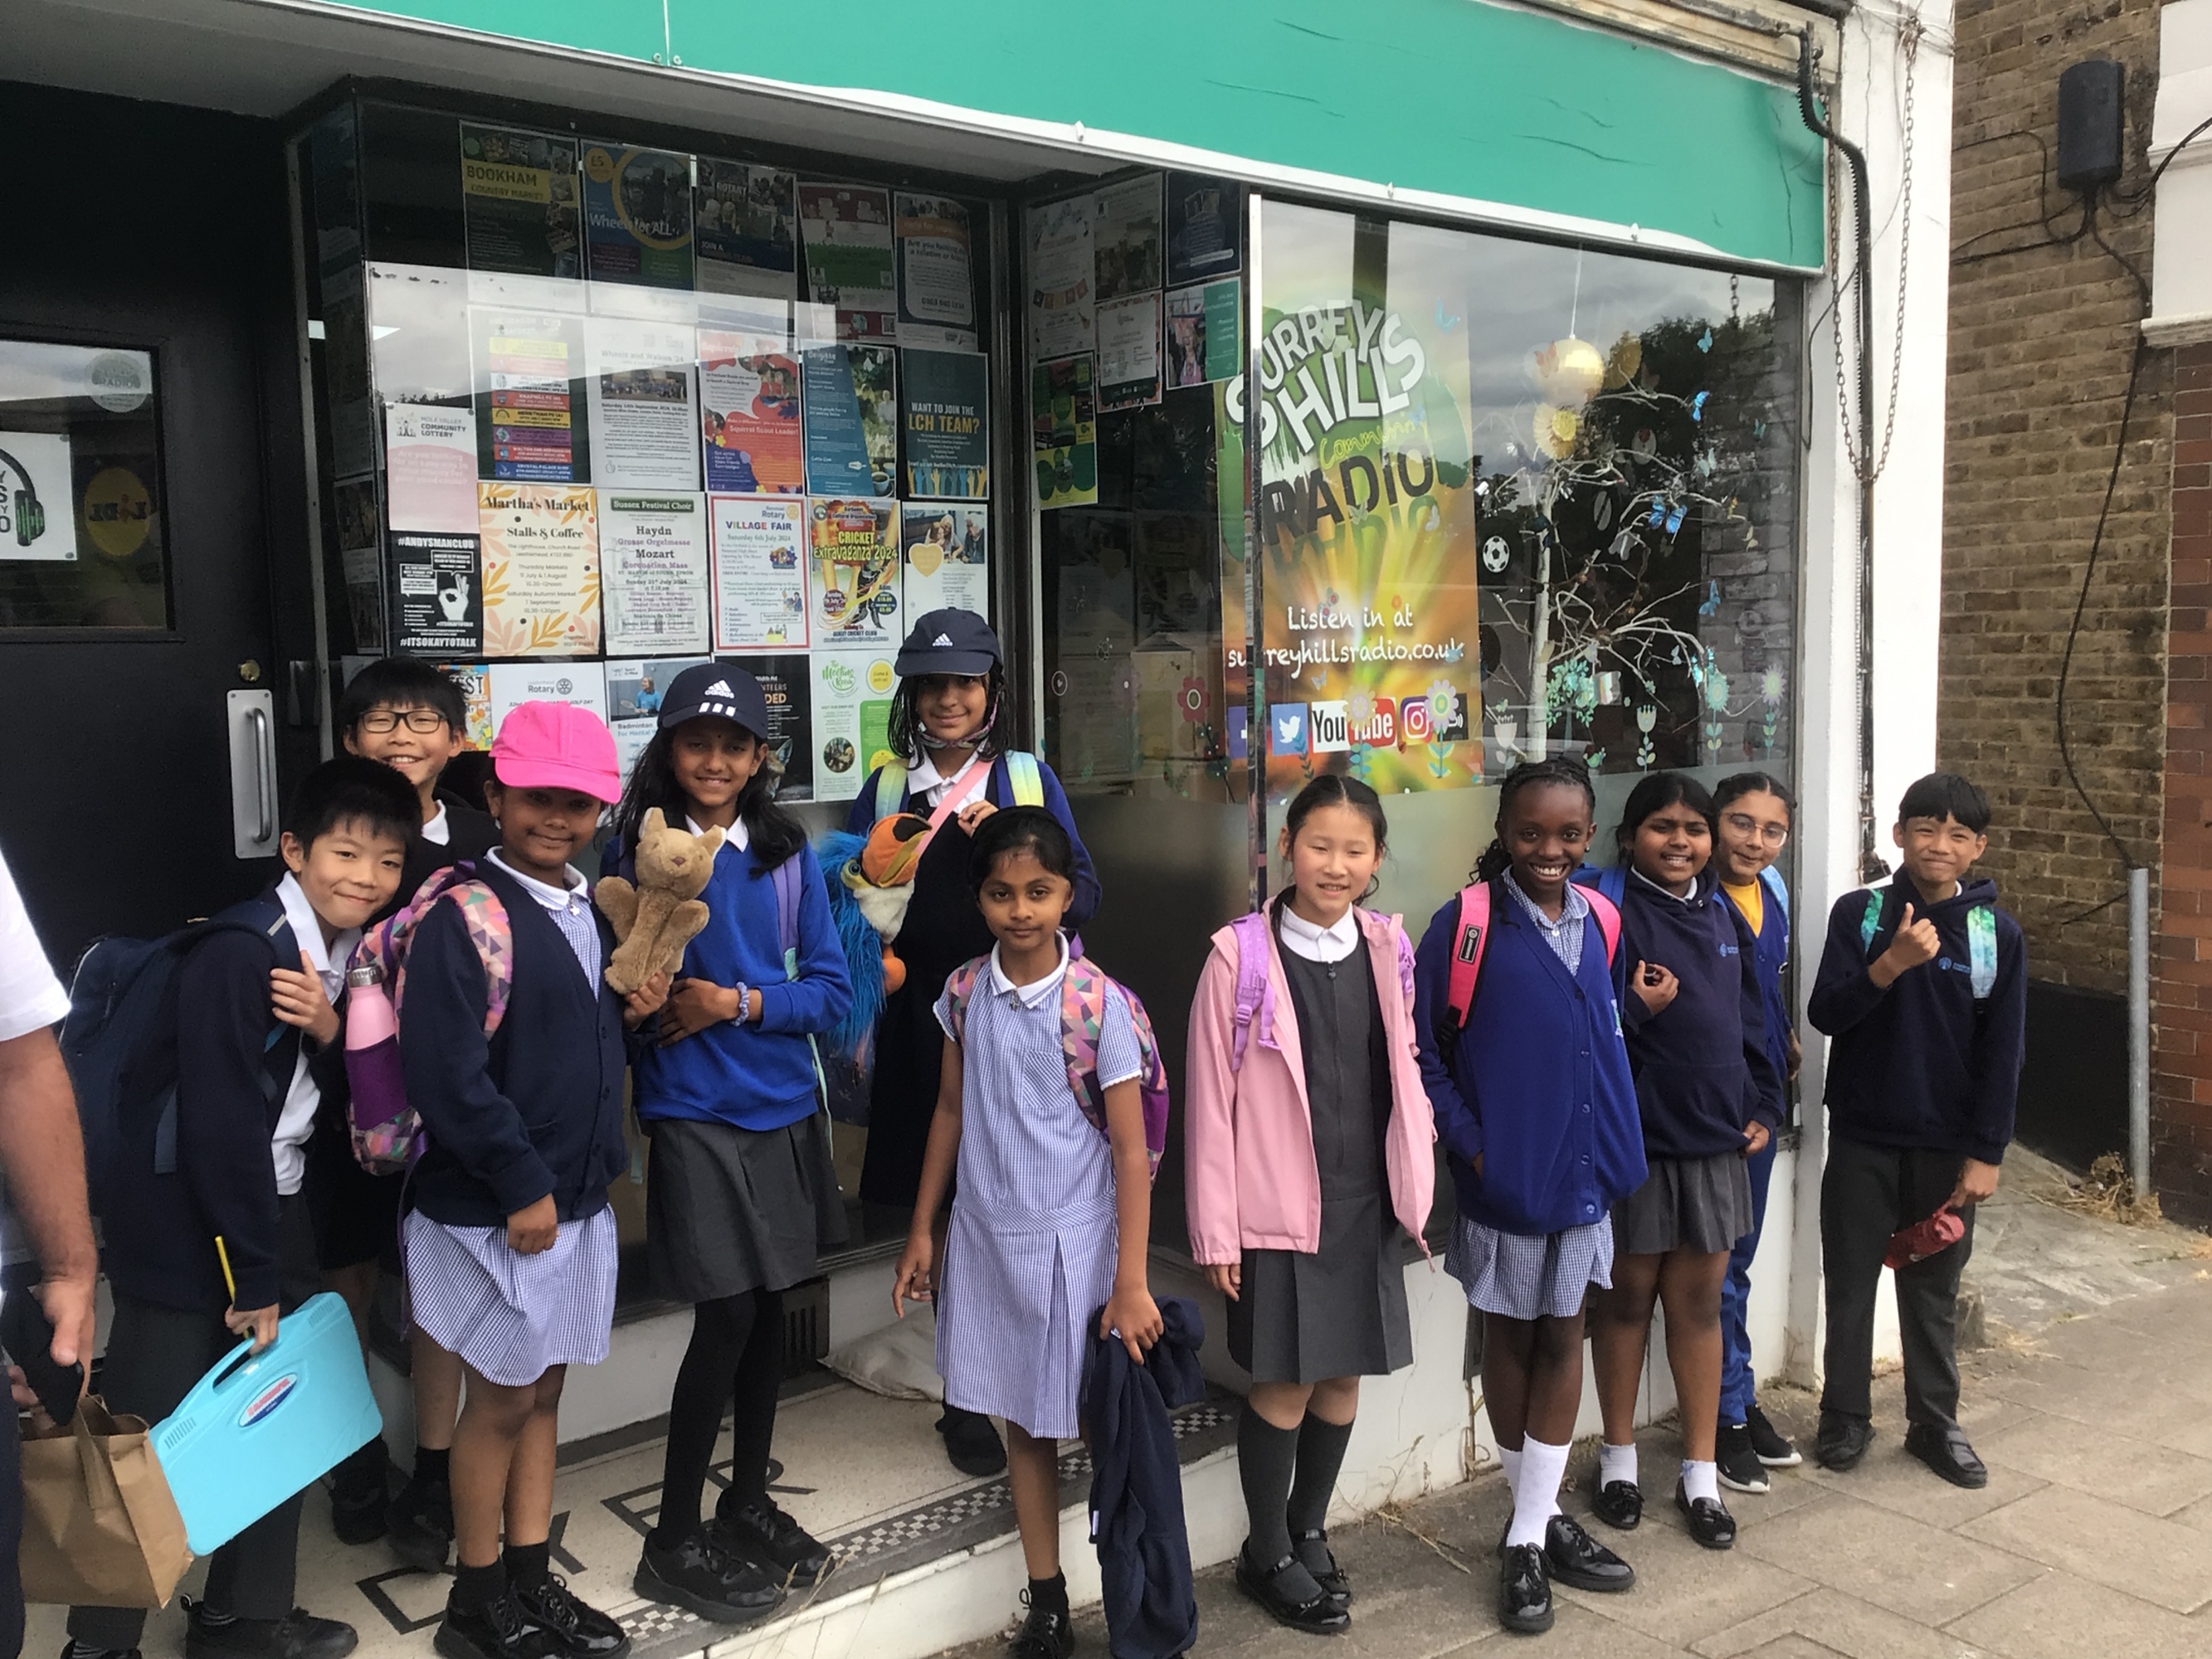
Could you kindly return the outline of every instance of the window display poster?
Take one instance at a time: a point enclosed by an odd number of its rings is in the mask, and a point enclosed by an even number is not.
[[[386,608],[376,483],[373,476],[338,480],[332,489],[337,538],[355,651],[380,655],[386,650]],[[19,516],[13,528],[19,537],[26,523]],[[53,518],[73,523],[74,514],[54,514]],[[67,492],[58,497],[67,501]]]
[[[695,235],[697,287],[701,292],[792,300],[797,297],[798,221],[794,173],[772,168],[702,158],[697,161],[695,195]]]
[[[1162,181],[1158,174],[1146,174],[1097,191],[1094,199],[1094,238],[1097,298],[1100,303],[1163,287]]]
[[[1094,316],[1097,295],[1091,198],[1088,194],[1030,209],[1028,261],[1030,353],[1033,359],[1057,358],[1095,349]]]
[[[0,561],[74,562],[77,556],[76,533],[77,514],[69,505],[76,495],[70,440],[67,434],[0,430],[0,446],[13,464],[0,461]],[[373,478],[368,480],[371,539],[373,545],[375,508]],[[337,489],[342,529],[346,507],[345,484]]]
[[[900,351],[904,394],[899,404],[903,426],[907,494],[934,498],[985,499],[989,495],[988,361],[982,354],[906,348]]]
[[[479,478],[556,483],[583,483],[590,480],[588,435],[580,417],[586,405],[582,319],[558,313],[526,313],[484,309],[473,312]]]
[[[726,665],[751,674],[760,684],[770,729],[763,734],[779,776],[775,797],[784,803],[802,803],[813,800],[816,763],[811,712],[812,672],[810,658],[802,653],[725,659]]]
[[[802,499],[716,495],[709,498],[714,608],[714,648],[720,652],[806,647],[810,642],[805,568],[810,538],[806,503]]]
[[[592,654],[600,648],[599,530],[594,493],[590,488],[493,482],[478,484],[485,651],[495,658]]]
[[[526,702],[559,702],[586,709],[603,720],[607,718],[606,665],[596,660],[549,664],[494,662],[489,668],[490,711],[494,736],[507,714]]]
[[[702,655],[647,659],[610,660],[605,665],[608,719],[611,721],[641,719],[656,722],[665,693],[676,678],[686,669],[708,662],[711,659]]]
[[[386,465],[389,521],[393,530],[474,536],[477,532],[477,442],[474,412],[471,409],[426,404],[392,404],[386,408]]]
[[[894,198],[899,303],[897,330],[899,341],[905,345],[939,345],[972,352],[977,347],[972,268],[970,216],[965,204],[955,198],[899,192]]]
[[[1240,372],[1239,279],[1232,278],[1169,291],[1165,298],[1166,385],[1171,389],[1234,380]]]
[[[1087,355],[1036,363],[1032,369],[1033,453],[1040,508],[1094,504],[1097,501],[1097,454],[1092,358]]]
[[[583,276],[578,198],[577,148],[574,140],[530,132],[463,124],[460,128],[465,254],[470,270],[574,279]]]
[[[636,495],[602,490],[600,533],[606,651],[622,653],[703,652],[709,647],[708,532],[705,497],[694,494]]]
[[[483,663],[449,663],[441,665],[442,671],[453,680],[461,691],[465,711],[465,746],[476,750],[489,750],[494,737],[490,701],[489,665]]]
[[[698,489],[700,421],[694,398],[695,336],[690,327],[594,316],[586,325],[592,386],[591,432],[597,482],[604,488],[689,492]]]
[[[887,732],[897,679],[890,647],[878,650],[816,650],[809,659],[813,736],[819,768],[814,781],[814,800],[827,802],[853,799],[873,769],[890,759]]]
[[[893,504],[876,501],[813,497],[808,501],[812,641],[816,648],[896,646],[902,637],[902,564]]]
[[[988,618],[991,609],[988,550],[988,508],[980,505],[910,501],[901,505],[902,539],[904,562],[902,600],[908,617],[919,617],[938,609],[958,608]]]
[[[757,335],[702,329],[698,332],[699,389],[708,490],[753,494],[803,493],[806,486],[801,411],[799,362],[787,349],[787,340]]]
[[[836,308],[837,338],[878,342],[895,337],[897,302],[894,240],[889,193],[886,190],[800,181],[798,187],[799,216],[810,298]]]
[[[1162,295],[1153,291],[1102,303],[1097,309],[1097,409],[1103,413],[1156,404],[1161,400],[1163,372],[1161,343]]]
[[[806,485],[808,494],[892,495],[895,492],[897,441],[895,351],[891,347],[836,343],[809,346],[801,352]]]
[[[581,153],[583,207],[588,277],[594,282],[687,290],[693,287],[691,157],[666,151],[590,144]]]
[[[1170,286],[1182,286],[1240,270],[1245,214],[1243,186],[1235,181],[1215,176],[1170,171],[1166,174],[1165,192],[1167,226],[1166,280]]]
[[[483,621],[477,535],[395,531],[389,538],[397,634],[392,648],[398,653],[437,656],[475,653],[482,649]]]
[[[362,270],[356,265],[325,283],[325,362],[334,471],[341,477],[375,468],[376,420],[371,398],[370,342]]]

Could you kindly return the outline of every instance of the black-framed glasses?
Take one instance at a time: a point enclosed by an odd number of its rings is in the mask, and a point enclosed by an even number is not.
[[[392,733],[403,723],[410,732],[425,735],[434,734],[448,725],[447,716],[434,709],[418,708],[400,711],[377,708],[363,714],[358,723],[360,730],[371,734],[381,735]]]
[[[1789,837],[1789,827],[1779,823],[1761,824],[1747,814],[1731,813],[1724,815],[1723,821],[1729,828],[1741,836],[1755,836],[1768,846],[1779,848],[1786,844]]]

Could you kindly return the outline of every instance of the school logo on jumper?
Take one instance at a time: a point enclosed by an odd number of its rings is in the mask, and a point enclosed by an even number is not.
[[[1349,717],[1346,701],[1315,702],[1310,707],[1310,731],[1311,750],[1316,753],[1347,751],[1350,747]]]
[[[1308,752],[1309,707],[1304,704],[1271,706],[1270,714],[1271,752],[1276,756],[1302,757]]]
[[[270,1416],[286,1401],[295,1388],[299,1379],[297,1374],[288,1374],[270,1383],[244,1408],[238,1419],[240,1427],[251,1427]]]

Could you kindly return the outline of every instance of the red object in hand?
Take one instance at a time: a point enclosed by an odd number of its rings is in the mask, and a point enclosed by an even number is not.
[[[1966,1235],[1965,1219],[1946,1206],[1924,1219],[1892,1235],[1884,1264],[1895,1270],[1935,1255],[1959,1243]]]

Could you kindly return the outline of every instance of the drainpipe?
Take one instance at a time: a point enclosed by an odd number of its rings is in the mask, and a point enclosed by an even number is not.
[[[2151,1091],[2151,1048],[2149,906],[2149,870],[2139,866],[2128,869],[2129,976],[2128,981],[2129,1061],[2129,1169],[2136,1195],[2152,1194],[2150,1122]]]

